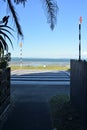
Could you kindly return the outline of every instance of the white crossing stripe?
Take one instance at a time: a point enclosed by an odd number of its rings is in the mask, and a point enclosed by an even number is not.
[[[22,74],[18,73],[17,72],[17,76],[16,74],[11,75],[11,84],[30,84],[35,85],[36,84],[40,84],[47,85],[45,84],[50,85],[70,85],[70,78],[69,74],[63,71],[59,71],[55,72],[46,72],[42,73],[44,72],[40,73],[42,72],[38,73],[26,73],[28,74],[20,73]]]

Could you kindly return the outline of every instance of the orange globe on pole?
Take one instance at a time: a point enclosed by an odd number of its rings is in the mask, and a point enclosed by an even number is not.
[[[20,43],[20,47],[22,47],[22,43]]]
[[[81,25],[82,21],[82,17],[80,15],[80,19],[79,20]]]

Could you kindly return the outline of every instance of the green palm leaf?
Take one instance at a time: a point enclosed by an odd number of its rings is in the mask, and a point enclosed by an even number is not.
[[[4,38],[0,35],[0,46],[2,49],[7,51],[8,53],[8,46]]]
[[[20,3],[24,5],[25,7],[25,2],[28,0],[14,0],[15,3],[18,4]]]
[[[57,20],[57,12],[58,8],[57,4],[55,0],[42,0],[42,4],[43,4],[46,11],[47,21],[50,25],[51,29],[53,30]],[[7,0],[7,3],[10,10],[14,19],[18,34],[23,37],[23,35],[21,27],[19,23],[16,11],[13,5],[11,0]],[[14,3],[19,4],[20,3],[24,5],[25,5],[25,4],[27,0],[14,0]],[[5,1],[6,3],[6,0],[2,0]]]
[[[12,0],[6,0],[8,1],[8,5],[11,12],[13,16],[16,26],[18,34],[23,37],[23,35],[21,27],[19,23],[16,11],[11,1]]]
[[[11,45],[13,49],[13,45],[11,40],[8,35],[0,30],[0,34],[7,38],[11,44]]]
[[[6,25],[0,25],[0,29],[3,28],[7,28],[13,31],[15,30],[10,27]]]
[[[0,29],[1,32],[5,31],[7,34],[7,32],[13,37],[14,37],[12,33],[6,29],[2,29],[4,28]]]
[[[47,21],[50,25],[51,29],[53,30],[57,20],[57,15],[58,7],[56,1],[50,0],[42,0],[43,2],[44,7],[46,11]]]
[[[0,42],[0,51],[3,50],[3,45],[1,39]]]
[[[53,30],[57,20],[57,14],[58,8],[57,4],[55,0],[42,0],[42,4],[43,4],[46,11],[47,21],[50,25],[50,28]],[[18,20],[17,13],[13,5],[11,0],[4,0],[2,1],[7,2],[9,8],[11,13],[12,13],[12,15],[14,19],[15,24],[17,29],[17,33],[21,36],[22,36],[23,39],[23,33],[21,27],[21,26]],[[25,7],[25,3],[28,1],[26,0],[14,0],[14,3],[19,4],[20,3],[24,5]]]

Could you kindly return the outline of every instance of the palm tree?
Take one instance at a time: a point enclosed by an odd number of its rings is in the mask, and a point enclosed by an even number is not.
[[[50,28],[53,30],[57,20],[57,13],[58,7],[56,1],[52,0],[42,0],[42,4],[44,5],[47,15],[47,20],[50,25]],[[23,37],[23,33],[19,22],[18,19],[17,15],[15,14],[17,14],[15,9],[11,0],[3,0],[5,3],[6,1],[10,11],[11,12],[14,19],[15,24],[17,29],[17,33],[21,36]],[[21,3],[22,5],[23,3],[24,7],[27,0],[14,0],[14,2],[16,5]]]
[[[0,42],[2,45],[4,49],[4,50],[8,51],[8,46],[6,42],[6,37],[8,39],[11,44],[12,48],[13,46],[12,42],[8,35],[9,33],[12,37],[13,36],[11,32],[8,30],[14,30],[12,28],[6,25],[0,25]],[[7,35],[7,33],[8,33],[8,34]],[[3,43],[4,43],[4,44],[3,45]]]
[[[6,21],[4,25],[2,24],[0,24],[0,69],[3,68],[7,67],[8,65],[9,60],[10,62],[10,53],[8,53],[8,43],[6,42],[10,42],[11,46],[13,47],[13,46],[10,36],[13,36],[11,32],[12,31],[14,30],[10,27],[6,25],[7,21]],[[4,19],[6,18],[5,16]],[[2,22],[1,20],[0,22]],[[6,51],[6,55],[5,53]]]
[[[12,28],[6,25],[1,24],[0,27],[0,55],[2,52],[2,55],[4,55],[4,51],[6,51],[8,54],[8,45],[6,41],[7,38],[8,40],[11,44],[12,48],[13,46],[12,41],[11,40],[9,36],[9,35],[13,36],[11,32],[9,31],[14,29],[12,29]],[[1,54],[0,56],[1,58]]]

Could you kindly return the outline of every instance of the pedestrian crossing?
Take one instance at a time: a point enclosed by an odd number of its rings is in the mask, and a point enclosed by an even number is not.
[[[46,85],[44,84],[49,85],[69,85],[70,83],[70,77],[69,73],[68,73],[64,71],[49,71],[41,72],[43,71],[39,72],[29,72],[28,70],[26,74],[25,71],[15,71],[17,72],[13,72],[11,75],[11,84],[33,84],[31,85],[39,84],[39,85],[41,84]]]

